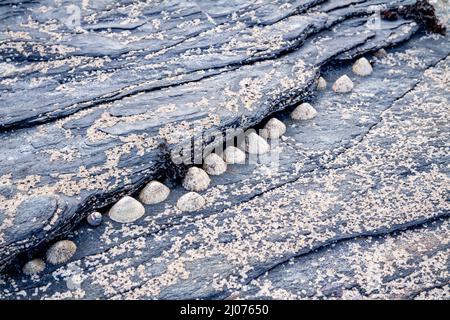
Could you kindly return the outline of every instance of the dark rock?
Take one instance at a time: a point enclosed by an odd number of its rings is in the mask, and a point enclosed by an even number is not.
[[[54,197],[46,196],[48,197],[41,196],[39,197],[34,197],[26,199],[18,206],[13,220],[12,227],[8,229],[8,238],[11,241],[20,241],[31,235],[33,236],[37,233],[42,233],[45,226],[50,224],[50,220],[56,213],[58,206],[57,201]]]
[[[394,22],[382,22],[376,31],[366,27],[368,7],[378,1],[342,5],[334,1],[296,1],[292,3],[264,1],[257,5],[250,1],[241,0],[232,5],[217,6],[213,1],[202,1],[201,7],[190,1],[172,1],[148,4],[105,1],[100,4],[89,3],[84,7],[79,27],[71,28],[64,10],[49,0],[38,3],[24,2],[16,6],[6,5],[1,7],[1,22],[6,31],[1,34],[2,74],[0,78],[0,121],[2,154],[0,158],[0,186],[20,186],[9,199],[0,198],[0,205],[9,207],[0,229],[0,266],[6,265],[17,254],[67,232],[92,211],[110,204],[127,194],[135,192],[151,179],[177,174],[185,169],[171,165],[167,157],[201,132],[206,135],[205,148],[213,133],[236,127],[245,129],[259,123],[267,115],[294,105],[309,93],[321,66],[336,59],[349,59],[379,47],[394,45],[411,37],[418,30],[416,22],[401,19]],[[6,236],[14,236],[13,218],[22,199],[50,195],[59,196],[60,208],[49,225],[45,220],[35,222],[46,230],[38,235],[21,233],[19,242]],[[416,2],[407,0],[389,2],[390,9]],[[131,23],[128,19],[129,12],[138,12]]]
[[[317,118],[300,123],[289,119],[290,108],[275,115],[287,125],[287,131],[276,149],[280,151],[278,167],[271,167],[270,158],[261,157],[258,164],[229,165],[225,174],[211,178],[211,188],[201,193],[207,202],[204,208],[196,212],[181,212],[176,209],[176,202],[186,191],[179,185],[170,186],[172,192],[164,203],[146,206],[147,214],[133,224],[120,226],[108,219],[95,229],[83,224],[67,237],[79,246],[69,265],[50,268],[33,279],[12,272],[3,275],[0,297],[6,299],[31,298],[125,298],[218,299],[232,296],[258,298],[391,298],[444,297],[448,282],[448,153],[445,146],[448,139],[448,121],[447,102],[450,96],[446,78],[449,68],[450,43],[446,37],[418,34],[409,41],[394,49],[383,59],[375,59],[369,55],[374,71],[370,77],[356,77],[354,92],[349,95],[336,95],[329,89],[314,93],[307,98],[318,110]],[[335,65],[331,63],[323,67],[322,76],[331,83],[341,75],[351,72],[351,63]]]

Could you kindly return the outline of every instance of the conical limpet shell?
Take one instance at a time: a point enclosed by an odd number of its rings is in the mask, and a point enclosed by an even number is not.
[[[227,165],[222,158],[218,155],[214,153],[213,153],[211,154],[210,154],[206,157],[205,158],[203,162],[203,167],[206,172],[211,175],[220,175],[227,171]]]
[[[47,262],[54,265],[64,263],[68,261],[72,257],[76,251],[77,247],[73,241],[67,240],[63,240],[55,243],[47,250],[46,257]]]
[[[177,202],[177,208],[182,211],[192,212],[200,209],[204,206],[206,202],[203,196],[195,192],[189,192],[179,198]]]
[[[370,75],[373,71],[373,69],[369,61],[365,58],[360,58],[354,63],[352,67],[352,71],[356,74],[360,76],[366,76]]]
[[[347,93],[352,91],[354,87],[354,85],[352,81],[347,75],[343,75],[335,81],[332,88],[334,92],[339,93]]]
[[[266,140],[254,132],[250,132],[250,133],[245,135],[244,139],[242,140],[240,144],[240,148],[244,150],[250,154],[257,154],[259,155],[264,154],[270,151],[270,147]]]
[[[125,196],[115,204],[113,205],[109,211],[109,217],[114,221],[121,223],[129,223],[135,221],[140,218],[145,214],[145,208],[140,202],[133,198],[129,196]]]
[[[210,181],[210,179],[208,175],[205,171],[200,168],[196,167],[193,167],[189,168],[184,179],[183,180],[182,184],[185,189],[191,191],[202,191],[207,189],[209,185]]]
[[[322,77],[319,77],[318,81],[317,82],[317,89],[322,91],[326,89],[327,85],[327,81]]]
[[[22,269],[22,272],[27,275],[31,275],[41,273],[45,268],[45,262],[41,259],[34,259],[27,262]]]
[[[143,203],[148,205],[152,204],[156,204],[166,200],[170,193],[170,189],[159,181],[154,180],[150,182],[143,188],[139,194],[139,200]]]
[[[286,131],[286,125],[282,122],[276,118],[271,118],[260,132],[260,136],[266,139],[276,139],[282,136]]]
[[[225,150],[223,154],[223,157],[226,163],[231,164],[240,164],[245,163],[246,157],[245,152],[238,148],[233,146],[228,146]]]
[[[303,103],[297,107],[296,108],[291,114],[291,118],[295,120],[309,120],[314,118],[318,114],[314,107],[312,107],[312,105],[308,103]]]
[[[374,53],[374,56],[380,59],[386,57],[388,55],[387,51],[383,48],[380,49]]]

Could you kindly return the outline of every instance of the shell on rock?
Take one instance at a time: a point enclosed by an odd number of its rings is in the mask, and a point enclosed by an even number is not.
[[[223,153],[223,157],[226,163],[231,164],[240,164],[245,163],[246,157],[245,152],[238,148],[233,146],[230,146],[225,149]]]
[[[101,213],[99,212],[93,212],[89,214],[86,219],[87,219],[88,224],[92,226],[97,226],[101,224],[103,218]]]
[[[148,205],[152,204],[156,204],[166,200],[170,193],[170,189],[159,181],[154,180],[150,182],[143,188],[139,194],[139,200],[143,203]]]
[[[270,151],[270,147],[266,140],[254,132],[249,132],[251,133],[246,134],[244,138],[241,142],[240,144],[240,148],[244,150],[250,154],[256,154],[261,155],[266,153]]]
[[[182,211],[192,212],[195,211],[199,210],[205,205],[206,201],[203,196],[195,192],[189,192],[179,198],[177,202],[177,208]]]
[[[109,211],[109,216],[113,221],[121,223],[129,223],[135,221],[140,218],[145,214],[145,208],[140,202],[133,198],[129,196],[125,196],[115,204],[113,205]]]
[[[213,175],[220,175],[227,171],[227,165],[225,161],[218,155],[214,153],[212,153],[205,157],[204,161],[203,162],[203,168],[208,174]]]
[[[265,139],[277,139],[283,135],[286,131],[286,125],[282,122],[276,118],[271,118],[260,132],[260,136],[264,138]]]
[[[375,57],[380,58],[378,59],[386,57],[388,55],[387,51],[383,48],[380,49],[374,53]]]
[[[314,107],[311,104],[307,103],[303,103],[298,106],[295,109],[291,114],[291,118],[295,120],[309,120],[314,118],[318,114]]]
[[[365,57],[359,59],[353,64],[352,69],[352,71],[356,74],[360,76],[367,76],[373,73],[373,69],[370,63]]]
[[[61,240],[52,245],[47,251],[46,258],[47,262],[54,265],[64,263],[68,261],[75,253],[77,249],[77,247],[75,243],[69,240]]]
[[[318,81],[317,82],[317,89],[323,91],[321,90],[325,90],[327,86],[327,82],[323,77],[319,77]]]
[[[347,75],[343,75],[335,81],[332,88],[334,92],[339,93],[347,93],[352,91],[354,87],[354,85],[352,81]]]
[[[185,189],[191,191],[202,191],[207,189],[211,180],[210,179],[208,175],[203,169],[196,167],[192,167],[190,168],[189,168],[183,180],[182,184]]]
[[[34,259],[27,262],[22,269],[22,272],[27,275],[31,275],[40,273],[44,271],[45,267],[46,266],[44,261],[41,259]]]

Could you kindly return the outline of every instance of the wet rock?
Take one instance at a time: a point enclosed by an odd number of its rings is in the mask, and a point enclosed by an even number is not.
[[[159,181],[154,180],[150,182],[143,188],[139,194],[139,200],[143,203],[148,205],[152,204],[156,204],[162,202],[167,199],[170,193],[170,189]]]
[[[48,223],[55,214],[58,208],[58,203],[55,197],[47,196],[40,196],[36,197],[30,197],[21,202],[17,209],[13,224],[13,228],[9,230],[11,233],[10,238],[21,239],[25,237],[29,234],[37,234],[41,232],[46,223]]]
[[[447,278],[444,264],[435,250],[446,251],[445,246],[449,244],[442,235],[449,235],[450,231],[449,220],[437,222],[422,226],[415,230],[409,230],[390,235],[372,238],[368,237],[363,237],[341,242],[332,247],[328,246],[309,254],[281,264],[251,283],[237,298],[242,299],[382,299],[411,299],[428,291],[429,284],[433,283],[439,288],[445,285]],[[349,285],[348,278],[356,282],[356,279],[364,279],[357,287]],[[408,256],[399,265],[397,256]],[[413,249],[421,243],[421,250]],[[410,272],[403,272],[406,268]],[[307,271],[314,269],[314,272]]]
[[[123,223],[130,223],[135,221],[142,217],[145,213],[145,209],[141,203],[135,199],[129,196],[125,196],[120,199],[117,203],[112,206],[108,214],[111,219],[116,222]]]
[[[381,21],[376,31],[366,27],[369,17],[365,14],[374,1],[365,1],[354,5],[338,2],[299,1],[295,2],[264,0],[257,4],[241,0],[232,5],[204,0],[201,6],[191,1],[129,3],[125,12],[121,6],[100,6],[92,1],[84,4],[81,24],[88,32],[68,28],[61,10],[55,10],[54,2],[45,0],[39,4],[49,9],[42,13],[34,2],[26,1],[17,6],[2,5],[1,24],[8,32],[3,35],[0,56],[4,58],[1,69],[7,72],[0,74],[0,135],[3,149],[0,153],[0,185],[8,190],[0,199],[0,227],[0,268],[6,266],[17,255],[65,234],[93,210],[111,205],[122,195],[138,192],[143,182],[155,179],[167,165],[167,155],[190,142],[198,133],[195,128],[203,127],[207,134],[232,128],[247,129],[255,126],[272,113],[299,103],[314,83],[323,65],[338,59],[352,59],[379,48],[404,42],[420,29],[419,24],[407,17],[392,21]],[[58,196],[57,207],[53,213],[37,214],[33,226],[16,224],[14,220],[21,203],[35,197],[45,197],[49,195]],[[415,1],[383,2],[389,10]],[[139,22],[135,22],[134,12],[139,12]]]
[[[317,299],[390,298],[445,297],[449,279],[446,259],[448,252],[448,168],[445,153],[448,92],[444,76],[449,67],[450,42],[444,38],[425,35],[418,35],[396,48],[392,48],[390,54],[397,64],[392,67],[390,59],[378,62],[372,76],[358,79],[358,91],[351,95],[338,95],[330,90],[310,98],[319,107],[321,116],[310,122],[293,123],[288,114],[278,114],[279,119],[290,125],[279,146],[281,150],[278,170],[269,170],[266,164],[231,166],[224,175],[215,177],[203,195],[209,204],[196,212],[176,210],[177,199],[186,192],[180,185],[171,189],[174,197],[154,210],[158,218],[150,222],[142,219],[126,228],[110,228],[106,223],[94,231],[83,223],[70,235],[81,249],[75,267],[70,264],[47,270],[33,278],[2,274],[0,299],[57,299],[61,296],[82,299],[220,299],[228,297],[249,298],[304,298]],[[329,69],[323,74],[328,80],[351,71],[351,65]],[[85,280],[75,290],[68,287],[68,281],[80,273]],[[410,65],[420,57],[422,63]],[[226,283],[226,287],[211,285],[218,283]],[[123,288],[124,280],[132,287]]]

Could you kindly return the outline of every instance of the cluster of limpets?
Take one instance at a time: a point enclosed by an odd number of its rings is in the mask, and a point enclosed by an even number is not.
[[[238,146],[228,146],[221,155],[212,152],[204,158],[202,168],[196,167],[189,168],[182,182],[182,186],[188,191],[178,199],[176,206],[180,211],[189,212],[198,211],[206,205],[206,199],[199,192],[204,191],[208,188],[211,181],[210,176],[216,176],[225,173],[229,164],[242,164],[246,162],[246,154],[262,155],[270,151],[270,146],[267,140],[280,138],[286,131],[286,125],[277,118],[270,118],[258,135],[255,131],[249,131],[244,137]],[[155,180],[148,183],[140,192],[137,200],[129,196],[124,196],[111,207],[108,214],[111,220],[121,223],[131,223],[142,217],[146,213],[143,204],[150,205],[161,203],[167,199],[170,194],[170,189],[161,182]],[[46,252],[46,262],[41,259],[33,259],[26,263],[22,269],[24,274],[31,275],[42,272],[45,268],[47,263],[57,265],[69,261],[75,253],[77,248],[74,242],[67,240],[55,242]],[[312,120],[318,113],[312,105],[305,102],[296,107],[290,116],[293,120]],[[343,75],[335,81],[332,88],[335,93],[347,93],[353,91],[354,83],[347,75]],[[352,66],[352,72],[359,76],[367,76],[374,72],[370,63],[366,58],[360,58]],[[96,211],[87,215],[87,222],[92,226],[99,226],[102,221],[102,214]],[[327,82],[323,77],[319,77],[316,88],[321,91],[327,89]],[[375,57],[384,57],[387,53],[383,48],[375,53]]]
[[[22,272],[27,275],[34,275],[43,272],[46,266],[46,262],[52,265],[57,265],[65,263],[71,259],[75,253],[77,249],[76,245],[73,241],[67,240],[62,240],[53,244],[47,251],[45,257],[45,261],[39,258],[28,261],[22,268]]]
[[[352,91],[354,87],[354,83],[347,75],[343,75],[335,81],[332,87],[333,91],[337,93],[347,93]],[[368,76],[373,73],[373,69],[370,63],[365,57],[359,59],[353,64],[352,69],[353,73],[359,76]],[[381,56],[387,53],[383,50],[377,51],[377,55]]]

